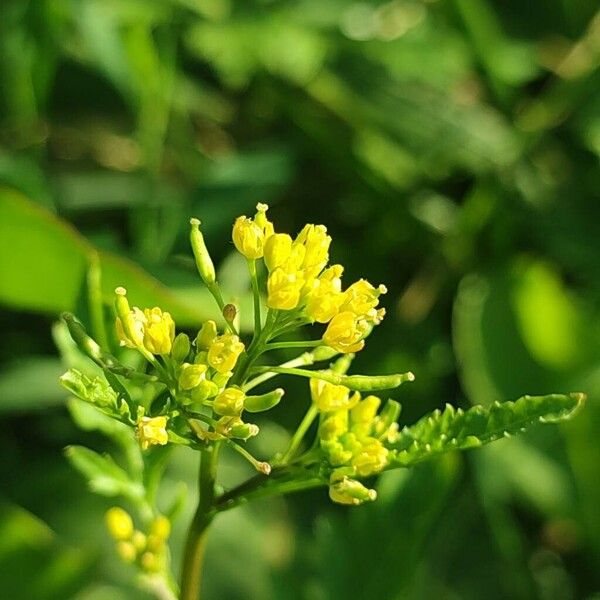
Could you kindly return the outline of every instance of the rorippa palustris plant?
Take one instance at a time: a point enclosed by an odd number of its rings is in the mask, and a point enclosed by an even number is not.
[[[87,429],[97,429],[114,438],[124,451],[122,463],[83,447],[70,447],[67,452],[72,463],[84,473],[95,491],[124,500],[106,513],[106,523],[122,559],[135,565],[141,581],[161,598],[198,599],[205,542],[210,523],[221,513],[253,499],[319,487],[327,488],[331,501],[351,507],[376,500],[377,492],[368,485],[371,477],[388,469],[407,468],[446,452],[472,448],[518,433],[536,422],[556,422],[570,418],[585,401],[582,393],[533,396],[464,411],[448,405],[427,415],[413,425],[399,428],[397,421],[402,407],[395,399],[382,402],[381,393],[414,380],[413,373],[370,375],[348,374],[354,354],[362,350],[369,334],[382,320],[386,311],[378,306],[386,288],[361,279],[343,289],[341,264],[328,265],[331,239],[323,225],[306,225],[295,238],[276,231],[267,216],[267,205],[259,204],[254,218],[238,217],[233,226],[232,239],[238,251],[247,259],[254,301],[254,331],[248,339],[240,335],[238,308],[225,302],[197,219],[191,219],[190,241],[200,277],[213,295],[222,315],[222,327],[208,319],[193,338],[178,332],[170,314],[158,308],[131,307],[124,287],[117,288],[114,301],[116,335],[121,346],[134,350],[138,366],[126,365],[91,338],[73,315],[62,315],[75,344],[95,363],[95,374],[72,368],[63,375],[60,382],[75,396],[69,405],[77,423]],[[155,499],[169,451],[177,444],[199,452],[199,502],[188,532],[179,585],[170,573],[168,541],[175,506],[159,508]],[[287,447],[267,461],[257,459],[244,447],[247,440],[261,433],[251,417],[284,401],[284,388],[269,386],[277,375],[306,378],[310,405]],[[220,452],[229,449],[241,454],[258,473],[229,491],[217,485]],[[271,350],[298,349],[299,356],[282,364],[270,364]],[[289,338],[305,326],[313,326],[316,340]],[[307,440],[314,422],[316,434]]]

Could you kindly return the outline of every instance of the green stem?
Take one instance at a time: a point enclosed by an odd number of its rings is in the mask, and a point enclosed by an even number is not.
[[[216,513],[214,505],[215,493],[215,485],[219,445],[218,443],[201,451],[199,478],[198,482],[199,492],[198,506],[189,529],[184,553],[181,577],[181,591],[180,600],[198,600],[200,593],[202,568],[207,538],[208,528]]]
[[[314,403],[312,403],[293,436],[289,447],[283,456],[281,460],[282,463],[286,463],[293,457],[300,445],[306,433],[312,424],[318,414],[318,410]]]
[[[280,367],[296,367],[312,365],[314,362],[314,357],[312,353],[306,352],[296,358],[281,364]],[[270,370],[246,382],[242,389],[246,392],[266,381],[278,375],[279,374]]]
[[[322,340],[302,340],[298,341],[292,341],[282,342],[270,343],[266,345],[266,350],[282,349],[293,348],[297,348],[316,347],[323,344]]]
[[[250,500],[299,491],[321,486],[326,484],[325,480],[310,469],[318,459],[309,453],[296,461],[287,465],[275,467],[269,476],[258,474],[245,482],[216,498],[215,503],[216,512],[223,512],[242,504]]]
[[[253,295],[253,300],[254,304],[253,308],[254,314],[254,340],[259,337],[261,330],[261,322],[260,307],[261,303],[256,266],[256,260],[250,259],[248,261],[248,266],[251,278],[251,283]]]
[[[209,290],[216,302],[222,314],[225,304],[218,282],[215,282],[211,284],[206,284]],[[240,335],[236,328],[233,322],[229,321],[225,319],[226,324],[232,333],[236,335]]]

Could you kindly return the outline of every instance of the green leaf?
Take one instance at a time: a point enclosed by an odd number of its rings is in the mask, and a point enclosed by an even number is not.
[[[131,481],[127,473],[115,463],[111,457],[99,454],[87,448],[80,446],[69,446],[66,450],[66,455],[72,465],[86,477],[92,490],[100,495],[113,496],[123,495],[135,501],[143,497],[144,490],[140,485]]]
[[[23,310],[51,313],[75,310],[85,283],[88,266],[94,255],[99,257],[102,273],[102,295],[104,303],[111,304],[115,287],[122,285],[127,288],[132,302],[139,306],[158,306],[170,312],[180,326],[196,326],[208,318],[214,318],[216,313],[209,293],[198,280],[198,294],[193,300],[176,295],[142,269],[130,261],[104,251],[98,251],[70,225],[15,191],[7,189],[0,189],[0,238],[3,242],[3,250],[0,254],[0,303]]]
[[[421,419],[415,424],[402,430],[398,441],[390,445],[394,455],[390,465],[406,467],[444,453],[455,450],[463,450],[481,446],[495,440],[522,432],[535,423],[553,423],[570,419],[583,406],[586,396],[580,392],[566,395],[556,394],[541,396],[524,396],[516,401],[496,402],[489,408],[476,406],[466,411],[448,404],[443,411],[437,410]]]

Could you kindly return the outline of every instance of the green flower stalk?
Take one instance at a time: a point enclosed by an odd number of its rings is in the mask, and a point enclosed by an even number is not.
[[[60,380],[74,398],[70,405],[78,422],[92,410],[94,427],[113,437],[124,451],[124,464],[83,447],[70,447],[67,456],[84,473],[94,491],[123,500],[133,512],[116,505],[107,512],[106,523],[120,557],[136,568],[141,583],[161,598],[199,599],[207,532],[218,514],[253,499],[319,487],[328,488],[330,500],[349,507],[376,500],[377,493],[370,483],[374,476],[390,468],[406,468],[445,452],[470,448],[521,431],[531,424],[569,419],[584,402],[584,394],[529,397],[483,409],[435,411],[412,426],[400,428],[398,421],[401,409],[400,402],[375,395],[415,380],[412,372],[375,375],[348,374],[354,354],[364,349],[369,334],[382,322],[386,311],[378,305],[387,288],[361,279],[344,288],[342,265],[328,265],[331,239],[323,225],[307,224],[296,237],[277,232],[267,216],[268,206],[259,203],[254,218],[240,216],[233,225],[232,238],[236,249],[247,259],[253,295],[254,329],[247,339],[237,331],[239,307],[224,302],[216,271],[196,219],[191,219],[190,241],[200,277],[213,296],[227,328],[220,330],[215,320],[206,320],[194,335],[178,332],[171,314],[158,308],[131,307],[124,287],[115,290],[114,355],[104,351],[71,314],[64,315],[65,324],[81,353],[91,359],[89,374],[71,368]],[[159,507],[156,500],[162,471],[175,444],[199,453],[199,502],[188,533],[179,583],[171,574],[168,541],[176,507]],[[260,432],[251,415],[286,404],[285,388],[270,386],[273,378],[307,378],[307,410],[287,446],[268,459],[253,456],[244,444]],[[219,456],[228,450],[240,454],[258,473],[230,490],[218,492]],[[300,354],[284,363],[272,363],[275,350],[296,350]],[[289,337],[309,325],[319,332],[310,339]],[[137,354],[137,360],[123,362],[126,352]]]

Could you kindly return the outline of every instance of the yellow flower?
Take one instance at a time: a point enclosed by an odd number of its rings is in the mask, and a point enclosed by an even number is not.
[[[115,540],[128,540],[132,537],[134,530],[133,522],[129,514],[123,509],[119,507],[112,507],[105,513],[105,522],[110,533]]]
[[[166,430],[167,420],[167,416],[161,416],[157,417],[142,417],[138,420],[137,427],[137,435],[142,449],[145,450],[154,445],[166,445],[168,441],[168,434]]]
[[[269,271],[272,271],[278,267],[283,266],[290,257],[292,249],[292,239],[288,234],[278,233],[270,236],[266,241],[264,247],[264,261]]]
[[[385,314],[385,309],[376,310],[375,307],[379,304],[379,295],[387,293],[387,288],[382,284],[376,288],[365,279],[360,279],[349,287],[344,293],[345,298],[340,308],[341,311],[349,311],[354,313],[357,317],[366,319],[378,324]]]
[[[237,335],[230,333],[226,333],[215,338],[209,347],[207,358],[209,365],[215,369],[220,373],[225,373],[233,370],[240,354],[244,351],[244,345],[239,339]]]
[[[143,310],[146,321],[144,325],[143,345],[151,354],[165,355],[169,354],[175,337],[175,324],[171,316],[168,312],[164,312],[158,307]]]
[[[335,385],[318,379],[312,378],[310,381],[310,388],[313,401],[319,410],[326,412],[335,411],[341,409],[349,409],[356,405],[360,398],[358,391],[350,396],[350,391],[347,387],[340,385]]]
[[[239,388],[231,387],[232,388],[227,388],[214,399],[213,410],[218,414],[224,416],[239,416],[243,410],[245,395],[243,391]]]
[[[162,540],[166,540],[169,536],[171,531],[171,524],[169,519],[162,515],[158,515],[154,520],[151,525],[150,534]]]
[[[297,307],[300,300],[300,293],[304,284],[304,280],[301,273],[297,272],[288,273],[281,268],[277,268],[268,276],[267,287],[268,293],[267,304],[269,308],[284,310],[291,310]]]
[[[365,439],[361,440],[361,447],[359,451],[354,453],[351,464],[355,468],[358,475],[364,477],[370,476],[383,470],[387,464],[388,451],[378,439],[369,437]]]
[[[264,243],[264,234],[262,229],[251,219],[244,216],[240,216],[235,221],[232,234],[233,241],[238,251],[249,259],[257,259],[263,257]]]
[[[367,331],[367,323],[362,320],[357,320],[355,314],[349,311],[339,312],[330,322],[323,336],[324,343],[329,346],[342,353],[352,353],[361,350],[364,346],[364,342],[363,338]]]
[[[327,228],[323,225],[319,225],[307,224],[298,235],[295,244],[303,244],[306,250],[302,266],[308,276],[316,277],[327,264],[329,256],[328,252],[331,241],[331,237],[327,233]]]
[[[306,314],[313,320],[322,323],[327,323],[337,314],[341,305],[345,298],[344,294],[341,293],[341,274],[344,268],[340,265],[335,265],[324,271],[319,278],[312,281],[312,285],[307,293],[306,308]]]

